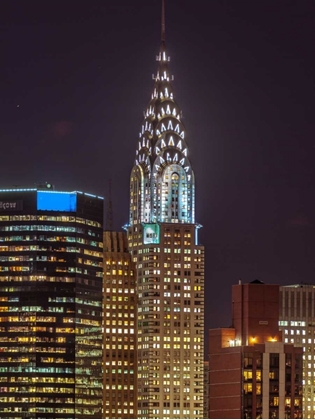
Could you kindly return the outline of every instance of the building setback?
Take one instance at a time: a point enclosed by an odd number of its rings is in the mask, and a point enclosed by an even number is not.
[[[297,284],[289,286],[280,286],[280,320],[279,324],[282,331],[284,343],[289,343],[303,348],[303,418],[313,419],[315,415],[315,320],[315,286],[310,284]]]
[[[104,236],[104,325],[103,346],[104,350],[103,357],[103,418],[136,418],[137,412],[136,403],[137,399],[136,380],[137,367],[136,358],[136,309],[135,286],[135,273],[134,264],[128,251],[126,232],[115,232],[105,231]]]
[[[209,418],[302,418],[302,397],[301,393],[302,377],[302,348],[283,343],[278,326],[279,314],[279,286],[264,284],[257,280],[247,284],[240,284],[232,287],[232,327],[209,330]]]
[[[52,191],[49,184],[42,189],[0,190],[0,417],[11,418],[100,418],[102,414],[102,375],[101,371],[102,341],[102,238],[103,202],[102,198],[79,192]]]
[[[158,57],[158,68],[150,101],[145,110],[143,121],[137,144],[135,158],[130,180],[130,213],[129,222],[126,227],[128,235],[128,248],[136,265],[137,285],[137,349],[138,369],[137,373],[138,393],[138,402],[137,413],[138,418],[203,418],[203,405],[204,383],[203,371],[204,355],[204,247],[200,245],[198,238],[199,225],[195,222],[195,184],[194,173],[191,165],[181,110],[175,100],[171,74],[168,68],[169,58],[166,54],[164,8],[162,5],[162,28],[160,49]]]

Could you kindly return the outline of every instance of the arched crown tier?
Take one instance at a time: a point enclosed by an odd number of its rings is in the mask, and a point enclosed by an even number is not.
[[[174,98],[174,91],[171,83],[173,79],[168,68],[169,58],[166,53],[165,43],[162,38],[160,50],[158,57],[158,69],[154,79],[154,86],[150,101],[144,113],[144,118],[137,143],[136,154],[130,182],[130,224],[154,222],[183,223],[195,223],[195,194],[194,175],[189,158],[188,147],[186,141],[186,131],[182,119],[182,113]]]

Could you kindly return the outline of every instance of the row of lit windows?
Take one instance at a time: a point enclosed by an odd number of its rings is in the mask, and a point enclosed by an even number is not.
[[[113,328],[106,328],[105,331],[108,335],[109,333],[113,334],[117,333],[120,334],[124,333],[125,334],[134,334],[134,330],[133,328],[127,329],[117,328],[119,329]]]
[[[286,343],[290,343],[294,344],[295,342],[294,338],[288,339],[289,338],[285,338],[284,341]],[[315,338],[314,340],[310,339],[308,339],[307,342],[308,344],[312,344],[313,342],[315,345]],[[301,340],[302,344],[306,344],[306,339],[303,339]],[[297,339],[297,343],[299,343],[299,339]]]
[[[108,304],[107,302],[106,306],[105,306],[107,310],[113,309],[114,310],[118,309],[120,311],[124,309],[125,310],[131,310],[135,309],[133,305],[127,306],[129,305],[124,305]]]
[[[75,222],[101,228],[102,226],[99,222],[72,216],[65,216],[31,215],[14,215],[10,216],[4,215],[0,215],[0,221],[37,221],[35,220],[42,221],[50,221],[65,222],[63,223],[70,222]]]
[[[122,275],[126,276],[130,276],[129,277],[133,276],[133,272],[132,270],[128,271],[124,271],[124,273],[122,270],[118,270],[118,274],[116,270],[117,269],[114,269],[110,271],[107,268],[106,275],[108,276],[112,276],[110,275],[117,276],[115,275],[124,276]]]
[[[125,350],[134,350],[134,346],[133,344],[125,345],[117,345],[117,346],[114,344],[106,344],[105,348],[107,349],[105,350],[113,350],[117,349],[120,350],[124,349]]]
[[[115,266],[116,264],[121,265],[127,265],[130,263],[127,261],[122,262],[121,260],[117,261],[118,260],[113,260],[107,259],[106,262],[107,265],[110,265],[111,264]]]
[[[192,312],[197,313],[202,313],[204,312],[203,308],[195,308],[185,307],[181,309],[180,306],[177,306],[173,307],[164,307],[164,312],[181,312],[188,313]],[[159,306],[157,307],[142,307],[144,308],[139,307],[138,310],[139,314],[141,314],[141,312],[144,312],[144,316],[146,316],[152,310],[154,312],[158,312],[160,311],[160,307]]]
[[[0,266],[0,272],[24,272],[33,271],[33,268],[30,264],[30,266]],[[79,267],[72,267],[66,266],[68,267],[58,267],[58,266],[54,268],[56,272],[61,273],[61,272],[68,273],[70,273],[89,274],[87,270]],[[98,264],[93,264],[93,266],[101,266],[101,263],[96,263]],[[71,282],[75,282],[75,279],[72,279]],[[102,271],[100,274],[101,274],[102,277]]]
[[[198,300],[198,301],[189,299],[182,301],[182,299],[180,299],[180,293],[176,293],[165,292],[163,297],[172,298],[170,297],[178,298],[174,300],[174,304],[189,305],[200,305],[204,302]],[[154,299],[146,296],[141,299],[140,304],[143,305],[155,305],[155,304],[159,305],[161,304],[168,305],[172,304],[170,299],[159,300],[161,299]],[[170,309],[165,307],[164,309],[168,311]],[[200,298],[199,293],[196,298]],[[139,298],[143,295],[139,296]],[[186,294],[183,295],[187,295],[187,292]],[[184,296],[181,297],[184,298]]]
[[[153,343],[153,347],[154,349],[158,349],[162,347],[165,349],[171,349],[169,348],[179,349],[183,348],[184,350],[187,349],[187,350],[192,349],[196,350],[200,350],[203,348],[199,345],[196,345],[190,346],[190,344],[185,344],[181,346],[181,344],[175,344],[175,343],[171,345],[167,343],[162,343],[164,344],[160,345],[160,343]],[[138,347],[139,350],[144,349],[149,349],[149,344],[142,344],[144,345],[139,344]],[[202,341],[204,340],[199,340]]]
[[[106,288],[106,293],[123,293],[127,294],[131,293],[132,294],[134,293],[134,289],[130,288],[131,289],[124,289],[118,288],[120,289],[112,288]]]
[[[68,226],[43,225],[9,225],[1,226],[0,224],[0,232],[3,231],[30,231],[61,232],[75,232],[81,234],[86,234],[92,236],[96,236],[95,232],[91,230],[87,230],[83,228],[74,227]]]
[[[111,410],[107,409],[105,411],[106,414],[115,413],[117,412],[117,414],[127,414],[127,415],[135,413],[133,412],[135,411],[131,408],[127,409],[117,409],[117,410],[114,408],[109,409]],[[109,402],[108,403],[108,405],[107,402],[106,403],[108,406]],[[107,415],[106,418],[108,417]]]
[[[0,282],[6,282],[10,281],[19,282],[51,282],[55,283],[59,282],[68,283],[74,283],[75,281],[75,277],[66,277],[44,276],[31,276],[33,275],[27,276],[14,276],[14,277],[6,275],[7,276],[0,276]],[[29,286],[14,287],[10,286],[12,287],[1,287],[0,290],[3,292],[11,292],[22,291],[31,290],[27,287]],[[101,273],[96,273],[96,276],[101,277],[103,273],[99,272]]]
[[[53,366],[54,367],[37,367],[39,366],[34,367],[30,366],[31,367],[23,366],[18,366],[14,367],[7,366],[3,367],[0,367],[0,372],[3,373],[13,372],[17,373],[21,372],[26,373],[48,373],[73,374],[75,370],[73,368],[65,367],[67,368],[63,367],[62,368]]]
[[[11,338],[5,337],[1,337],[0,352],[20,353],[24,348],[19,347],[21,346],[14,347],[11,343],[12,341],[16,342],[17,340],[16,339],[12,340],[12,336]],[[56,337],[55,340],[53,338],[49,337],[36,337],[35,343],[54,343],[58,344],[67,342],[66,341],[66,337]],[[61,352],[61,353],[65,352],[65,348],[58,348],[60,347],[46,349],[48,348],[44,347],[40,347],[36,346],[36,351],[43,352],[49,351],[50,352]],[[3,346],[6,342],[10,342],[10,346]],[[87,340],[86,339],[86,344],[89,344]]]
[[[41,407],[37,406],[36,408],[29,407],[27,410],[27,413],[47,413],[66,414],[74,414],[74,411],[75,412],[73,408],[55,408]],[[20,413],[25,412],[23,407],[14,407],[13,411],[10,407],[4,408],[0,408],[0,412],[9,413]],[[7,401],[11,401],[13,400],[9,400]]]
[[[43,403],[66,404],[73,404],[74,402],[74,398],[69,397],[63,398],[41,397],[33,397],[13,396],[7,397],[8,396],[5,397],[7,402],[16,402],[41,403],[45,402]],[[1,403],[2,402],[6,402],[2,399],[2,401],[0,396],[0,398]],[[24,378],[27,379],[29,378]]]
[[[143,339],[144,342],[149,341],[171,341],[177,342],[175,341],[188,342],[192,341],[195,342],[201,342],[203,341],[203,333],[202,331],[198,332],[198,331],[199,330],[195,331],[195,335],[200,334],[202,337],[191,337],[169,336],[165,335],[167,334],[171,334],[170,330],[164,330],[164,335],[163,337],[157,336],[144,336]],[[143,330],[140,329],[139,332],[140,336],[143,331]],[[175,335],[176,335],[176,330],[171,333]],[[188,334],[191,332],[188,330],[186,330],[186,333]],[[159,333],[162,330],[158,329]]]
[[[4,379],[0,382],[9,382],[28,383],[30,382],[37,383],[41,382],[46,383],[75,383],[75,381],[73,377],[58,377],[52,376],[54,377],[28,376],[17,376],[19,377],[2,378],[0,379]]]
[[[108,367],[108,365],[113,366],[115,365],[120,366],[126,366],[130,367],[130,361],[126,360],[123,361],[119,360],[117,362],[114,360],[110,361],[106,361],[105,363]]]
[[[38,261],[59,262],[67,262],[67,260],[62,257],[52,256],[47,256],[43,255],[41,256],[37,256],[34,258],[31,256],[16,256],[4,257],[0,257],[0,261],[35,261],[33,260]],[[77,262],[80,264],[89,265],[91,266],[102,267],[102,263],[100,261],[96,261],[82,258],[77,258]]]
[[[134,313],[132,312],[131,311],[135,308],[131,307],[126,309],[130,311],[131,312],[124,312],[123,314],[120,312],[116,313],[112,311],[110,312],[106,312],[105,317],[107,318],[116,317],[121,318],[123,317],[128,318],[127,322],[125,319],[124,323],[126,322],[133,326],[134,322],[135,321],[128,319],[134,317]],[[108,322],[116,322],[107,320],[105,325],[109,325]],[[118,321],[118,323],[122,322],[123,321]],[[122,325],[121,323],[120,325]]]
[[[161,274],[161,270],[157,269],[151,269],[147,270],[142,270],[144,271],[138,270],[139,275],[140,273],[140,276],[142,272],[145,276],[154,274],[155,275],[159,275]],[[171,270],[166,270],[165,269],[164,274],[168,276],[169,275],[179,276],[181,275],[181,271],[179,270],[175,270],[174,269],[173,274]],[[204,273],[203,271],[195,271],[193,275],[203,277]],[[191,276],[191,272],[189,269],[189,271],[185,271],[182,273],[186,276]],[[171,266],[175,266],[179,264],[174,264]],[[191,267],[186,267],[189,268]]]
[[[126,279],[125,277],[124,279],[118,278],[105,278],[107,286],[108,285],[114,285],[118,284],[120,285],[125,284],[123,285],[130,287],[128,286],[133,285],[135,284],[135,280],[132,278]],[[104,292],[104,287],[103,290]]]
[[[49,339],[48,336],[46,340],[43,339],[39,341],[38,337],[33,336],[27,337],[20,336],[22,337],[20,337],[14,336],[12,337],[1,337],[1,342],[2,344],[7,342],[12,343],[12,342],[19,343],[29,343],[44,342],[48,342]],[[71,334],[75,333],[73,328],[56,328],[56,333]],[[54,328],[50,328],[50,332],[54,332]],[[86,340],[85,344],[89,344],[89,340]],[[53,338],[50,341],[54,342]],[[2,347],[2,350],[6,348]]]
[[[48,323],[56,322],[56,317],[48,316],[41,316],[35,315],[31,316],[27,315],[28,316],[20,315],[21,316],[0,317],[0,322],[30,322],[50,322]],[[74,322],[74,318],[70,317],[66,317],[62,318],[62,323],[72,323]],[[41,329],[44,327],[37,327],[40,328],[40,331],[44,331]],[[26,328],[24,327],[13,327],[16,328]],[[58,321],[61,321],[60,317]],[[14,328],[12,327],[8,326],[10,327],[8,328]]]
[[[300,327],[306,326],[306,322],[304,321],[279,321],[279,326],[302,326]]]
[[[130,320],[129,318],[134,316],[134,314],[124,313],[124,317],[129,319],[123,321],[121,320],[115,321],[117,320],[111,320],[107,319],[106,322],[106,326],[111,325],[116,325],[116,321],[117,323],[117,325],[126,325],[124,326],[132,325],[130,326],[134,325],[134,320]],[[123,316],[121,313],[116,315],[118,315],[118,317],[122,317]],[[111,313],[109,313],[108,315],[110,318],[111,314]],[[115,314],[114,317],[116,316]]]
[[[158,253],[160,252],[160,248],[146,248],[142,250],[139,250],[138,252],[139,254],[144,253],[152,253],[150,252]],[[204,252],[204,250],[196,249],[194,249],[194,254],[203,254]],[[172,251],[174,251],[174,253],[182,253],[183,251],[183,249],[181,248],[176,248]],[[170,253],[172,249],[168,248],[164,248],[164,252],[166,253]],[[184,251],[184,253],[191,253],[192,252],[188,252],[188,251],[192,251],[187,249],[186,252]]]
[[[46,247],[38,245],[32,245],[28,246],[24,245],[18,245],[16,246],[0,246],[0,252],[11,252],[38,251],[47,252],[47,251],[55,253],[56,252],[62,252],[67,253],[71,252],[78,253],[82,253],[100,258],[104,255],[100,252],[84,248],[70,247]],[[13,258],[15,257],[11,257],[9,258]]]
[[[72,388],[56,387],[37,387],[31,386],[27,388],[27,392],[30,393],[38,392],[39,393],[73,393],[73,389]],[[7,392],[9,393],[14,392],[20,392],[20,388],[18,387],[1,387],[0,390],[0,396],[2,391],[3,393]]]
[[[289,330],[285,329],[284,332],[285,335],[288,335],[290,333],[292,335],[296,335],[294,334],[298,335],[303,334],[301,335],[306,335],[306,331],[304,330]]]
[[[178,230],[174,230],[176,231],[172,234],[169,229],[165,229],[164,237],[171,237],[173,236],[179,238],[181,237],[181,232]],[[188,230],[186,230],[183,236],[186,238],[190,238],[191,236],[191,232]]]
[[[129,300],[133,301],[134,299],[133,297],[129,298],[126,296],[106,296],[106,299],[107,301],[112,300],[114,302],[118,301],[119,302],[128,302]]]
[[[115,384],[110,384],[112,385],[106,384],[105,387],[105,389],[114,389],[121,390],[126,389],[132,390],[134,389],[134,385],[132,384],[127,385]],[[116,361],[111,361],[111,364],[114,364],[115,362]],[[126,361],[126,365],[127,364],[130,362]],[[119,360],[118,363],[119,365]]]
[[[34,256],[22,256],[16,255],[18,256],[0,256],[0,262],[14,262],[18,261],[25,262],[39,261],[58,262],[67,262],[67,260],[62,257],[52,256],[44,256],[46,255],[32,257]],[[101,261],[97,261],[81,258],[77,258],[77,262],[80,264],[89,265],[91,266],[102,267],[102,263]],[[10,270],[13,271],[24,271],[22,270]],[[15,266],[11,266],[11,268],[13,267]],[[4,271],[6,270],[1,270]]]
[[[33,235],[18,235],[16,236],[12,236],[0,237],[0,242],[11,242],[18,241],[16,242],[25,241],[36,241],[59,242],[75,242],[84,244],[96,247],[103,248],[103,244],[102,242],[92,241],[77,237],[67,236],[63,236]]]
[[[252,380],[253,376],[253,374],[252,370],[244,370],[243,374],[244,380]],[[262,375],[261,376],[261,371],[257,370],[256,373],[256,381],[261,381]]]

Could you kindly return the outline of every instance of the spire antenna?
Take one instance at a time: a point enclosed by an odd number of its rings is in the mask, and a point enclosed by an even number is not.
[[[165,42],[165,0],[162,0],[162,7],[161,24],[161,42]]]

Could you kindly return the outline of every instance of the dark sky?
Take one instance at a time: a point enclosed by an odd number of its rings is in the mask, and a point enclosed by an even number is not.
[[[202,224],[201,241],[206,247],[206,323],[208,327],[229,326],[231,286],[241,278],[245,283],[257,278],[267,283],[290,284],[301,282],[314,282],[315,260],[315,148],[314,89],[315,0],[166,0],[166,41],[174,79],[175,98],[183,111],[191,159],[196,177],[196,220]],[[21,186],[32,187],[37,183],[50,181],[60,190],[81,190],[106,196],[108,191],[108,180],[112,177],[114,228],[119,229],[128,219],[129,176],[133,162],[144,109],[149,100],[153,85],[152,76],[157,67],[155,57],[159,48],[160,26],[160,0],[134,0],[53,1],[0,0],[0,105],[1,187]]]

